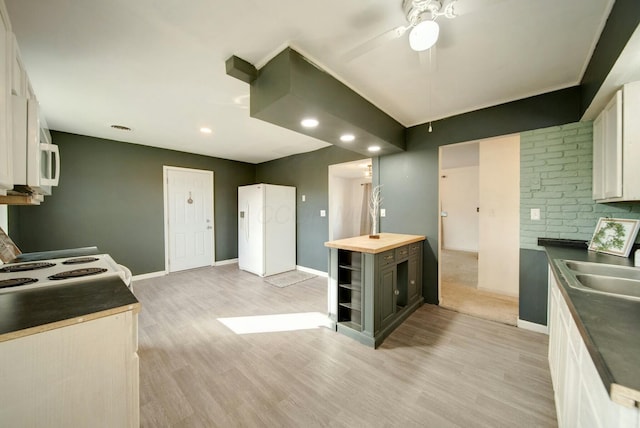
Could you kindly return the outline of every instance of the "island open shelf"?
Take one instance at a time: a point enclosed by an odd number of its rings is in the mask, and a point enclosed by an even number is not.
[[[332,241],[325,243],[330,252],[329,261],[329,315],[337,331],[356,339],[366,345],[376,347],[417,308],[423,303],[422,290],[422,256],[424,236],[382,233],[379,239],[370,239],[367,235]]]

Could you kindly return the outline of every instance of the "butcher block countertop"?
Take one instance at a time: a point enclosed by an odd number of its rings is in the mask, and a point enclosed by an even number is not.
[[[367,235],[331,241],[325,243],[325,247],[354,251],[366,253],[375,254],[413,243],[425,240],[427,237],[420,235],[415,235],[388,233],[379,233],[379,239],[372,239]]]
[[[37,288],[15,292],[4,293],[0,294],[0,342],[14,339],[92,320],[132,310],[138,312],[141,305],[118,275],[113,277]]]

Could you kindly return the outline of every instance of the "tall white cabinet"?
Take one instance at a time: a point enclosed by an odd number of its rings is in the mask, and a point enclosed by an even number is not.
[[[296,187],[265,184],[256,184],[238,187],[238,263],[240,269],[262,276],[268,276],[296,269]]]
[[[13,38],[8,14],[5,6],[4,1],[0,1],[0,80],[2,81],[0,85],[0,195],[6,195],[6,191],[13,188],[12,149],[12,119],[11,96],[13,56]]]

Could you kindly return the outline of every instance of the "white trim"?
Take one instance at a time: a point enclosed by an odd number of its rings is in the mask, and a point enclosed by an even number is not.
[[[230,259],[218,261],[217,260],[214,264],[214,266],[221,266],[225,265],[234,264],[238,263],[238,258],[233,258],[235,259]]]
[[[211,237],[212,255],[210,267],[216,265],[215,258],[215,254],[216,250],[215,245],[215,182],[214,171],[163,165],[163,204],[164,226],[164,238],[165,260],[165,274],[170,273],[169,264],[169,256],[170,252],[169,243],[169,232],[168,201],[168,170],[205,173],[210,175],[211,183],[212,211],[211,210],[212,220],[212,228],[213,226]]]
[[[549,335],[548,329],[548,326],[543,325],[531,322],[524,320],[518,318],[517,323],[517,327],[519,328]]]
[[[132,276],[132,281],[137,281],[149,279],[159,277],[165,276],[166,272],[162,271],[158,271],[156,272],[152,272],[144,274],[136,275]]]
[[[314,274],[321,277],[328,277],[328,273],[326,272],[313,269],[297,265],[296,270],[309,273]]]

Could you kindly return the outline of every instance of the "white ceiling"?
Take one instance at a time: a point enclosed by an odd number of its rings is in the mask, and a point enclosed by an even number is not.
[[[5,0],[29,76],[51,129],[255,163],[326,147],[327,143],[248,117],[249,85],[226,75],[224,61],[234,54],[260,67],[286,46],[293,47],[404,125],[409,126],[578,84],[614,0],[458,0],[459,7],[473,10],[452,20],[440,17],[441,37],[432,53],[419,56],[409,48],[406,34],[347,62],[343,54],[382,32],[406,23],[402,10],[402,0],[248,0],[242,1],[196,0]],[[110,124],[131,126],[132,132],[112,130]],[[214,129],[210,136],[198,132],[203,125]]]

